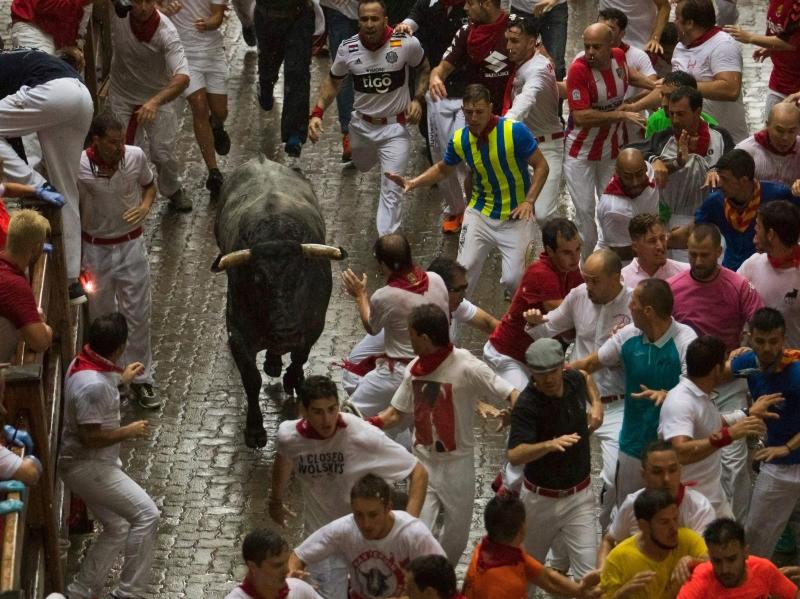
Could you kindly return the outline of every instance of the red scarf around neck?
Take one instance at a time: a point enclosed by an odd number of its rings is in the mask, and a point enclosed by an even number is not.
[[[781,156],[787,156],[795,152],[796,141],[788,151],[779,151],[773,146],[769,138],[768,131],[764,129],[754,133],[754,138],[757,143],[766,149],[771,153]]]
[[[414,376],[425,376],[436,370],[447,357],[452,353],[455,346],[451,343],[446,346],[441,348],[430,354],[423,356],[419,356],[411,368],[411,374]]]
[[[632,200],[639,196],[630,196],[622,185],[622,184],[617,174],[615,173],[609,182],[605,190],[606,194],[626,197]],[[650,179],[648,187],[652,188],[655,187],[655,182]]]
[[[728,198],[724,198],[724,216],[733,229],[741,233],[745,232],[756,217],[761,200],[761,191],[759,181],[754,181],[754,191],[753,196],[745,206],[743,210],[740,210],[732,204]]]
[[[480,133],[477,137],[478,145],[488,144],[490,134],[498,125],[500,117],[494,114],[492,114],[489,121],[487,125]]]
[[[134,35],[140,42],[149,43],[158,28],[160,21],[160,15],[158,10],[154,10],[150,17],[144,22],[140,22],[136,20],[129,14],[128,18],[131,30]]]
[[[684,46],[688,49],[694,48],[709,40],[709,39],[723,30],[719,27],[715,26],[708,30],[692,42]]]
[[[382,37],[380,38],[378,42],[374,43],[368,42],[361,32],[358,33],[361,44],[368,50],[371,51],[375,51],[382,47],[389,39],[393,33],[393,29],[387,25],[384,30]]]
[[[109,360],[101,356],[94,351],[86,343],[74,361],[67,374],[68,377],[78,372],[88,370],[100,372],[112,372],[121,373],[122,369]]]
[[[264,596],[259,593],[250,579],[246,577],[243,582],[239,585],[242,590],[243,591],[254,599],[265,599]],[[285,583],[283,587],[278,594],[278,599],[286,599],[289,594],[289,590],[288,583]]]
[[[710,145],[710,130],[709,126],[705,121],[701,119],[698,128],[696,136],[697,136],[694,151],[692,151],[690,146],[690,153],[696,154],[704,158],[708,152]],[[677,143],[681,134],[673,129],[673,135]]]
[[[421,295],[422,295],[428,290],[428,278],[427,273],[416,265],[406,270],[393,273],[388,277],[387,282],[389,286]]]
[[[504,36],[508,19],[508,13],[502,11],[496,22],[484,24],[472,24],[469,30],[467,40],[467,53],[470,59],[473,64],[482,64],[484,60],[494,49],[497,44],[497,39]]]
[[[776,269],[795,268],[800,267],[800,245],[796,245],[792,248],[792,252],[785,258],[779,258],[768,255],[768,260],[771,266]]]
[[[507,566],[513,566],[523,561],[524,557],[523,551],[518,547],[493,542],[487,536],[481,540],[477,564],[479,569],[485,571],[493,568]]]
[[[309,439],[321,440],[323,439],[310,424],[307,419],[303,418],[297,422],[296,427],[297,432],[303,437]],[[337,420],[337,429],[346,428],[347,426],[340,413]]]
[[[86,153],[91,165],[96,172],[98,177],[103,178],[111,178],[117,171],[120,163],[114,164],[110,164],[104,161],[96,151],[94,146],[90,146],[86,149]]]
[[[519,65],[513,63],[510,70],[504,92],[503,105],[500,114],[504,116],[512,106],[513,102],[513,85]]]

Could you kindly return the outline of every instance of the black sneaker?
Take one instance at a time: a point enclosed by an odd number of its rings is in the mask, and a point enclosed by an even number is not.
[[[285,145],[285,153],[289,156],[299,158],[301,154],[302,146],[302,142],[297,134],[292,134],[286,142]]]
[[[157,397],[151,384],[145,383],[131,383],[131,390],[139,406],[145,409],[159,409],[162,405],[162,401]]]
[[[209,169],[209,173],[205,183],[205,187],[210,193],[210,200],[212,203],[218,200],[224,180],[224,178],[218,168]]]
[[[216,126],[212,126],[212,130],[214,141],[214,147],[217,155],[224,156],[229,153],[231,146],[231,140],[223,124]]]
[[[179,212],[188,212],[192,210],[192,200],[186,196],[182,188],[181,188],[170,196],[169,195],[170,206],[175,210]]]
[[[273,90],[271,87],[267,90],[261,88],[260,83],[257,96],[260,106],[264,111],[271,111],[274,106],[274,101]]]
[[[247,46],[252,47],[256,47],[257,43],[254,25],[249,27],[242,27],[242,36]]]
[[[70,284],[68,290],[69,296],[69,300],[71,305],[79,305],[87,302],[88,300],[85,290],[81,283],[78,281]]]

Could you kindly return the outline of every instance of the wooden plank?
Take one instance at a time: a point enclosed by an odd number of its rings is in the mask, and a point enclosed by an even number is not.
[[[27,504],[21,513],[15,513],[4,516],[4,525],[2,549],[0,555],[0,591],[10,591],[18,589],[21,583],[20,576],[23,553],[23,537],[25,529],[25,515]],[[27,500],[23,493],[15,492],[7,494],[7,499]],[[21,457],[24,455],[22,448],[11,448],[12,451]]]

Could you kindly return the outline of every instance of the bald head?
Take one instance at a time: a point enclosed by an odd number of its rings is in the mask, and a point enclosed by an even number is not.
[[[642,168],[646,162],[642,153],[640,150],[633,148],[628,148],[621,151],[618,156],[616,163],[617,170],[638,170]]]
[[[590,270],[608,275],[620,275],[622,268],[622,263],[618,255],[614,251],[607,248],[603,248],[595,251],[585,260],[585,269]]]
[[[610,302],[619,295],[622,288],[621,276],[622,262],[616,253],[609,249],[602,249],[594,252],[587,258],[582,268],[582,272],[586,286],[587,295],[594,304],[605,304]]]
[[[628,148],[620,152],[617,158],[615,172],[625,193],[632,198],[636,198],[651,186],[652,183],[646,162],[643,155],[638,149]]]
[[[613,33],[610,27],[604,23],[599,22],[590,25],[584,30],[583,37],[585,43],[591,42],[594,43],[600,43],[611,44],[613,40]]]
[[[778,151],[782,153],[791,151],[795,144],[798,133],[800,133],[800,110],[794,104],[781,102],[774,105],[770,111],[767,121],[767,129],[770,142]]]
[[[373,249],[376,259],[381,263],[387,266],[393,272],[405,270],[413,266],[410,246],[406,238],[400,234],[389,234],[381,237],[376,241]]]
[[[583,36],[585,59],[589,67],[595,69],[606,70],[611,67],[611,61],[613,38],[613,33],[609,26],[604,23],[594,23],[584,30]]]

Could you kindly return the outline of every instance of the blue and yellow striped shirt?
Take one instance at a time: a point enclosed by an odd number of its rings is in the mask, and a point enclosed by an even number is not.
[[[444,157],[445,164],[453,166],[463,161],[469,166],[472,172],[472,196],[468,205],[489,218],[507,220],[512,212],[525,198],[531,184],[529,172],[528,160],[538,147],[536,139],[524,124],[509,119],[499,118],[497,125],[488,135],[488,143],[478,144],[478,138],[465,127],[457,130],[451,139]]]

